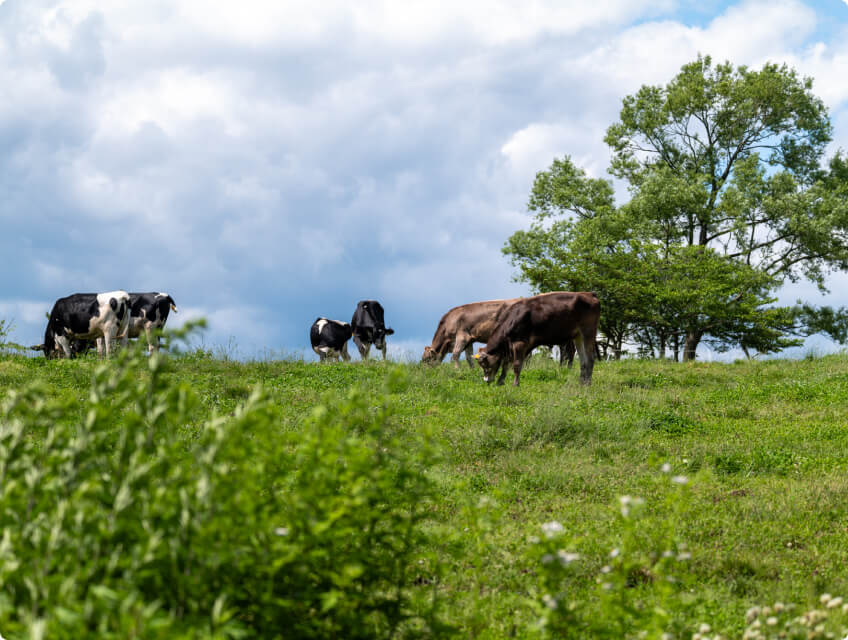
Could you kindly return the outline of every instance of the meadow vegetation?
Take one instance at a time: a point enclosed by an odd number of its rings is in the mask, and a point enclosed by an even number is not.
[[[54,361],[0,354],[0,633],[5,638],[371,638],[448,637],[475,638],[844,638],[848,621],[845,541],[848,530],[848,356],[719,363],[628,360],[598,364],[591,388],[581,387],[577,374],[539,357],[529,361],[520,388],[484,386],[478,369],[375,363],[321,364],[298,361],[232,362],[194,351],[165,356],[126,353],[106,363],[90,358]]]

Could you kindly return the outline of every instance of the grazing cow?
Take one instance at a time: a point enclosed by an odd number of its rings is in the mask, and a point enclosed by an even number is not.
[[[129,294],[121,290],[99,294],[89,293],[71,295],[56,301],[50,313],[42,350],[47,358],[59,357],[63,354],[69,358],[74,355],[76,348],[72,349],[73,340],[89,340],[103,338],[97,345],[99,355],[110,354],[112,344],[118,336],[123,334],[123,342],[126,346],[126,330],[129,320]]]
[[[533,348],[543,345],[550,346],[567,344],[568,339],[573,339],[579,352],[581,371],[581,383],[588,385],[591,381],[594,359],[594,349],[600,315],[600,304],[596,294],[588,292],[554,292],[521,299],[513,304],[504,314],[499,325],[490,338],[485,348],[481,348],[475,356],[484,371],[484,380],[490,383],[499,367],[503,368],[497,384],[503,384],[509,360],[513,362],[514,386],[519,386],[520,374],[525,359]]]
[[[338,361],[340,355],[346,363],[351,360],[347,350],[347,344],[352,336],[352,330],[351,325],[345,322],[320,317],[312,324],[310,332],[310,341],[313,349],[319,357],[321,362],[331,359]]]
[[[455,307],[444,314],[440,320],[431,345],[424,348],[422,362],[434,364],[441,362],[450,350],[452,350],[452,360],[455,370],[459,368],[459,360],[461,353],[465,350],[467,363],[473,368],[472,348],[474,342],[487,342],[498,323],[499,316],[519,298],[474,302]]]
[[[386,358],[386,336],[394,334],[394,329],[384,327],[384,309],[377,300],[363,300],[358,303],[351,322],[354,343],[355,343],[363,360],[367,360],[371,344],[382,352],[384,361]]]
[[[172,297],[166,293],[155,292],[147,293],[130,293],[130,317],[128,325],[128,338],[137,338],[144,332],[148,345],[149,352],[159,349],[160,335],[151,335],[164,327],[171,309],[177,314],[178,310]]]

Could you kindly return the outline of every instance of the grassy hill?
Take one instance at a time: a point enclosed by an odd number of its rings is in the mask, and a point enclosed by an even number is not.
[[[99,627],[98,637],[129,637],[128,624],[139,637],[388,637],[455,635],[468,638],[536,637],[540,632],[562,637],[692,637],[704,623],[702,637],[742,637],[750,623],[791,638],[839,631],[847,616],[837,595],[848,594],[848,357],[693,364],[641,361],[598,364],[591,388],[578,385],[578,373],[537,358],[523,372],[521,388],[485,386],[477,369],[370,363],[320,365],[293,361],[243,363],[218,360],[198,352],[160,360],[136,356],[104,364],[94,359],[46,362],[43,358],[0,357],[0,397],[5,397],[0,455],[2,539],[0,549],[0,633],[8,639],[47,629],[47,637],[77,637]],[[171,543],[161,556],[149,549],[151,537]],[[275,574],[270,568],[280,556],[287,558]],[[250,586],[260,572],[268,582]],[[275,606],[288,616],[275,621]]]

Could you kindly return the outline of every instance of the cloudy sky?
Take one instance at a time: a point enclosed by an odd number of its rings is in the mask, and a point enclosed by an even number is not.
[[[394,330],[393,354],[421,353],[444,310],[467,301],[526,294],[527,288],[511,281],[514,270],[499,251],[508,235],[530,224],[525,204],[535,172],[567,153],[594,176],[604,176],[610,154],[601,141],[626,95],[644,84],[663,84],[700,53],[747,66],[780,61],[815,79],[814,89],[830,108],[836,135],[831,151],[848,146],[848,0],[607,0],[325,1],[319,3],[243,0],[237,3],[206,0],[0,0],[0,317],[15,322],[13,338],[22,343],[41,342],[45,313],[56,298],[78,291],[159,290],[170,292],[182,310],[175,320],[204,315],[210,323],[203,343],[252,355],[308,348],[308,328],[319,314],[349,321],[358,299],[379,298]],[[848,277],[839,273],[831,278],[832,293],[824,298],[808,285],[795,285],[781,294],[788,303],[799,297],[821,304],[848,305]]]

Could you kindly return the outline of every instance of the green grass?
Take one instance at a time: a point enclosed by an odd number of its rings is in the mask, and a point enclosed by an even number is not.
[[[432,433],[440,458],[427,472],[438,488],[431,527],[452,533],[429,549],[445,566],[438,588],[443,617],[464,638],[532,637],[540,613],[531,603],[539,601],[543,571],[528,540],[541,535],[541,523],[562,522],[569,543],[580,546],[586,567],[567,579],[569,597],[578,602],[592,597],[595,573],[609,551],[622,545],[626,532],[617,508],[619,495],[641,496],[645,501],[644,534],[663,529],[689,549],[687,606],[672,613],[678,627],[693,630],[703,621],[730,637],[742,637],[746,609],[779,601],[812,607],[821,593],[848,594],[845,553],[848,536],[848,356],[836,355],[814,359],[682,364],[636,360],[597,364],[591,388],[579,385],[577,368],[569,371],[550,362],[532,361],[523,373],[521,388],[486,386],[478,369],[385,364],[378,362],[322,365],[293,361],[240,363],[191,354],[174,358],[168,376],[189,386],[199,400],[191,421],[231,415],[258,384],[266,391],[272,416],[281,432],[299,432],[317,404],[354,386],[376,401],[391,370],[402,369],[405,380],[390,387],[392,432],[401,439],[420,432]],[[3,355],[0,359],[0,395],[37,382],[54,401],[67,407],[61,419],[81,421],[97,360],[55,361]],[[668,499],[678,489],[668,478],[686,475],[690,489],[685,503]],[[429,584],[428,565],[424,564],[417,583]]]

